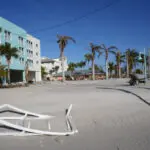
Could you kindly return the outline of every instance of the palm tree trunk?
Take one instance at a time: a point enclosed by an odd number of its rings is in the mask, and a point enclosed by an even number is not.
[[[112,70],[110,70],[110,78],[112,78]]]
[[[26,77],[26,82],[28,85],[28,75],[27,71],[25,75]]]
[[[127,71],[127,79],[129,76],[129,64],[128,57],[128,53],[126,53],[126,59]]]
[[[95,80],[95,69],[94,58],[92,61],[92,80]]]
[[[132,74],[132,68],[129,68],[129,74]],[[128,77],[129,77],[129,76],[128,75]]]
[[[120,78],[120,65],[118,60],[117,65],[117,78]]]
[[[64,65],[64,55],[62,52],[61,59],[62,72],[62,82],[65,82],[65,78]]]
[[[108,60],[107,58],[105,63],[106,75],[106,80],[108,80]]]
[[[10,84],[10,62],[8,62],[8,71],[7,76],[8,80],[8,84]]]
[[[108,80],[108,49],[106,49],[105,54],[106,52],[105,64],[106,76],[106,80]]]
[[[118,77],[121,78],[121,71],[120,64],[118,64]]]

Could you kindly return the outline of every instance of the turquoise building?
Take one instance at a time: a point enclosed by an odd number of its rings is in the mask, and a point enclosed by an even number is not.
[[[19,50],[19,58],[17,59],[13,58],[11,59],[10,72],[10,76],[11,82],[20,82],[25,81],[25,64],[27,60],[26,42],[27,32],[23,29],[16,25],[8,21],[1,17],[0,18],[0,44],[10,43],[12,47],[17,47]],[[6,57],[0,56],[0,63],[3,65],[7,65]]]

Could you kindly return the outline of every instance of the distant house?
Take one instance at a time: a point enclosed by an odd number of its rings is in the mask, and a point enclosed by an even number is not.
[[[42,67],[44,67],[47,74],[46,77],[49,78],[53,76],[54,75],[58,74],[62,72],[62,68],[60,59],[59,58],[55,59],[51,59],[47,57],[42,57],[41,59],[41,63]],[[65,56],[64,67],[64,71],[67,71],[68,67],[67,59]]]
[[[68,71],[65,72],[66,80],[68,79],[69,80],[81,80],[92,79],[92,71],[90,70],[81,70],[83,71],[77,70],[79,71],[75,71],[72,73]],[[99,72],[95,72],[95,76],[97,80],[103,80],[105,77],[105,73]],[[55,74],[54,77],[55,79],[59,80],[63,79],[60,77],[62,77],[62,73],[57,73],[59,74]]]

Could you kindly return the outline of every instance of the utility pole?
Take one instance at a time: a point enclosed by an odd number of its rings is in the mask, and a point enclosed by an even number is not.
[[[146,84],[147,76],[147,66],[146,53],[146,49],[144,47],[144,52],[140,52],[139,55],[139,60],[142,60],[141,53],[144,55],[144,74],[145,82]]]
[[[144,72],[145,78],[145,82],[146,84],[147,74],[147,66],[146,55],[146,51],[144,47],[144,69],[145,67]]]

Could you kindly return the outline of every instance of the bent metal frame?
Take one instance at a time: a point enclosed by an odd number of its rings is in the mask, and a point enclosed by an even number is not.
[[[45,115],[34,113],[21,109],[18,108],[8,104],[5,104],[0,106],[0,111],[4,110],[5,112],[10,111],[20,114],[22,114],[23,115],[18,117],[13,116],[9,117],[0,117],[0,125],[1,125],[9,129],[11,129],[14,131],[12,132],[0,132],[0,136],[28,136],[39,135],[56,136],[66,136],[73,135],[76,133],[78,133],[78,131],[75,125],[72,120],[71,112],[72,108],[72,103],[69,107],[66,112],[65,120],[66,122],[67,127],[67,131],[65,132],[52,132],[51,130],[51,126],[50,121],[54,116]],[[46,120],[47,122],[47,130],[45,131],[37,129],[31,128],[31,121],[33,120]],[[25,121],[27,121],[27,125],[25,127]],[[15,121],[15,123],[11,123],[11,121]],[[21,125],[17,123],[20,122],[21,122]]]

